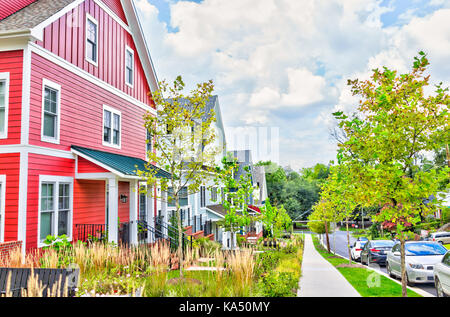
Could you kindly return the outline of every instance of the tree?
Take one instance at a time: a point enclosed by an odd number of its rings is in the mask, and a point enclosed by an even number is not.
[[[415,58],[411,73],[400,74],[385,67],[381,70],[375,69],[369,81],[349,80],[353,95],[359,95],[361,99],[358,109],[358,116],[349,118],[341,112],[333,113],[340,122],[339,126],[345,130],[348,140],[339,145],[339,153],[344,161],[365,163],[354,165],[360,167],[359,171],[354,172],[359,185],[365,184],[364,188],[360,187],[360,197],[365,197],[365,204],[380,205],[381,211],[372,218],[377,222],[390,222],[396,224],[392,229],[401,244],[402,290],[402,295],[406,297],[405,242],[412,235],[407,229],[408,225],[415,225],[420,221],[421,217],[436,210],[440,202],[436,199],[426,205],[422,202],[438,191],[440,182],[448,175],[449,167],[440,171],[433,169],[426,171],[419,168],[417,160],[419,154],[440,148],[449,143],[449,126],[448,108],[450,101],[447,88],[442,88],[442,84],[437,85],[434,93],[425,96],[424,88],[429,85],[429,77],[424,74],[429,63],[425,53],[420,52]]]
[[[158,198],[175,204],[178,229],[178,251],[180,275],[183,276],[183,251],[182,226],[180,214],[180,199],[187,188],[188,195],[198,192],[205,180],[212,179],[215,171],[215,164],[214,160],[219,150],[214,146],[215,134],[211,127],[212,123],[216,121],[214,111],[206,112],[206,104],[210,98],[214,87],[212,81],[199,84],[189,95],[185,96],[183,92],[185,85],[182,79],[179,75],[171,87],[164,81],[160,83],[160,90],[154,92],[152,98],[156,106],[157,115],[155,116],[150,113],[145,114],[145,126],[149,135],[151,134],[154,150],[147,153],[149,159],[145,170],[138,171],[139,176],[146,179],[147,187],[160,186],[162,193],[169,193],[166,197],[160,195]],[[152,167],[155,165],[171,173],[169,179],[160,179],[156,177],[156,170]],[[141,192],[147,192],[146,188],[141,188]]]
[[[260,220],[261,220],[265,228],[270,232],[270,236],[274,238],[280,237],[283,230],[288,230],[292,225],[292,220],[288,214],[283,206],[278,207],[272,206],[268,198],[265,202],[264,206],[261,207],[261,216]]]
[[[233,251],[234,241],[234,235],[241,227],[250,225],[252,220],[248,212],[248,207],[255,191],[256,187],[253,186],[251,175],[249,167],[244,167],[244,174],[243,172],[237,180],[236,175],[240,167],[239,166],[236,159],[229,154],[229,155],[222,160],[222,167],[216,167],[215,176],[216,174],[215,182],[221,190],[222,196],[225,198],[222,203],[223,207],[226,211],[224,218],[219,223],[225,230],[231,232],[231,248]]]
[[[334,208],[333,202],[324,195],[324,198],[322,199],[312,207],[313,211],[308,218],[308,225],[313,232],[320,233],[314,230],[319,230],[323,227],[326,238],[327,250],[330,254],[331,251],[330,246],[329,233],[330,227],[330,223],[339,221],[338,215]],[[316,222],[322,223],[324,225],[318,224]]]

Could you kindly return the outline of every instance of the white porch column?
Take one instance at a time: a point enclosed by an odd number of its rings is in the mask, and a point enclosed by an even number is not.
[[[146,209],[147,219],[146,219],[148,226],[149,226],[154,228],[155,223],[154,222],[154,216],[155,212],[154,207],[154,197],[153,199],[154,193],[154,189],[153,187],[147,189],[147,202],[146,206],[147,210]],[[153,240],[153,233],[149,232],[147,242],[152,244]]]
[[[163,222],[166,223],[168,223],[167,206],[168,205],[167,201],[168,197],[167,192],[166,192],[161,189],[161,214],[163,218]],[[167,228],[167,227],[162,230],[164,235],[168,235]]]
[[[118,194],[118,178],[109,178],[107,182],[108,190],[109,194],[108,199],[108,209],[109,207],[108,214],[108,241],[111,243],[118,243],[118,199],[119,201]]]
[[[138,232],[137,226],[138,214],[138,201],[139,193],[138,182],[137,180],[133,180],[131,181],[130,181],[129,204],[129,219],[130,225],[129,229],[130,239],[130,245],[137,245],[138,243],[138,236],[137,238]]]

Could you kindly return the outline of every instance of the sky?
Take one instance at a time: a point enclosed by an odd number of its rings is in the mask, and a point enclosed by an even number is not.
[[[403,72],[409,71],[419,51],[423,51],[429,56],[431,83],[443,82],[445,87],[450,85],[450,0],[196,0],[134,0],[137,8],[158,78],[170,83],[181,74],[189,92],[199,83],[212,79],[215,86],[214,94],[218,95],[227,138],[228,150],[251,149],[254,161],[269,159],[283,166],[288,166],[295,170],[321,163],[326,164],[335,159],[337,146],[329,131],[336,125],[331,113],[337,111],[353,112],[359,100],[351,94],[348,79],[369,79],[372,69],[385,66]]]

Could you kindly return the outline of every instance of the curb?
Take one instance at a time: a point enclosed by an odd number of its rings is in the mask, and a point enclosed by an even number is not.
[[[437,297],[421,289],[414,287],[409,287],[407,286],[408,289],[417,293],[418,294],[423,296],[424,297]],[[383,272],[373,268],[366,266],[364,267],[375,272],[379,274],[384,276],[400,285],[401,285],[401,282],[400,282],[396,279],[391,278],[389,275]],[[349,259],[341,255],[334,252],[332,251],[334,250],[330,250],[333,254],[347,260]],[[320,237],[319,236],[319,241],[322,246],[326,249],[326,247],[324,243]]]

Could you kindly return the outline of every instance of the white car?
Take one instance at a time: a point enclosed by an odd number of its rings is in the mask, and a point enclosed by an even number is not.
[[[448,251],[442,259],[442,261],[436,264],[434,268],[434,275],[435,285],[438,297],[445,297],[450,296],[450,251]]]
[[[435,233],[431,233],[428,238],[429,241],[433,241],[438,242],[442,244],[450,244],[450,232],[433,232]]]
[[[368,241],[356,241],[351,248],[351,254],[352,260],[357,261],[359,261],[361,252],[364,246]]]
[[[416,283],[434,283],[434,273],[433,275],[434,266],[441,261],[444,255],[447,251],[447,249],[437,242],[425,241],[407,241],[405,244],[405,249],[406,253],[405,260],[406,265],[407,281],[410,286],[414,285]],[[386,267],[388,274],[392,277],[397,277],[401,278],[401,266],[400,243],[396,243],[387,256]]]

